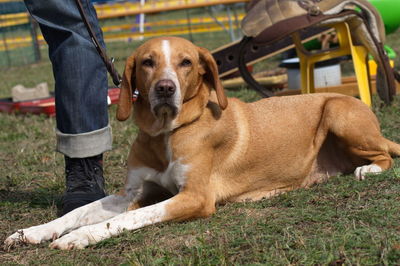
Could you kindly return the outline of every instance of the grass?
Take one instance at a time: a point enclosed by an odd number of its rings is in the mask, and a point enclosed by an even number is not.
[[[396,160],[396,167],[385,173],[371,177],[363,182],[355,181],[351,175],[332,178],[326,183],[288,193],[255,203],[241,203],[219,206],[216,214],[209,218],[180,223],[169,223],[152,226],[132,232],[125,232],[121,236],[109,239],[82,251],[63,251],[49,250],[46,243],[36,246],[24,246],[9,250],[0,250],[0,263],[5,264],[24,264],[75,265],[98,264],[102,265],[131,264],[153,265],[158,264],[198,265],[251,264],[283,265],[292,264],[302,265],[317,264],[327,265],[337,263],[365,265],[394,265],[400,263],[400,213],[400,161]],[[56,203],[63,189],[62,156],[53,152],[54,142],[53,132],[54,120],[38,116],[17,116],[0,114],[0,121],[2,125],[0,153],[2,164],[0,188],[0,240],[17,229],[41,223],[57,217]],[[120,123],[112,119],[114,131],[114,150],[106,155],[106,173],[108,190],[113,193],[123,183],[125,160],[129,145],[137,130],[130,122]],[[400,124],[400,102],[397,98],[393,107],[376,108],[385,134],[392,139],[399,141],[400,137],[394,128]],[[115,106],[109,109],[112,118],[115,113]]]
[[[219,206],[216,214],[209,218],[179,223],[167,223],[151,226],[112,238],[80,251],[67,251],[49,250],[46,243],[35,246],[30,245],[8,250],[0,249],[0,265],[170,265],[229,265],[233,264],[274,265],[400,265],[400,160],[396,159],[394,168],[382,174],[371,176],[361,183],[350,176],[339,176],[307,189],[301,189],[272,198],[253,203],[238,203]],[[46,222],[57,217],[57,205],[64,188],[63,157],[55,151],[54,120],[43,116],[23,115],[12,115],[0,113],[0,241],[18,229]],[[124,182],[126,164],[125,160],[131,143],[138,131],[131,121],[116,122],[114,105],[109,110],[114,139],[113,150],[105,154],[105,173],[108,193],[116,192]],[[3,82],[0,91],[0,97],[8,97],[12,86],[20,82],[29,87],[46,80],[52,88],[54,84],[49,61],[45,60],[37,64],[2,70],[0,76]],[[381,123],[383,135],[400,143],[400,97],[396,97],[395,102],[390,106],[381,106],[376,98],[374,109]],[[137,44],[130,45],[114,43],[107,46],[117,57],[117,67],[122,70],[124,59]],[[215,48],[224,39],[207,35],[195,37],[204,47]],[[259,99],[255,92],[244,89],[227,94],[248,101]],[[399,52],[400,40],[397,35],[389,36],[389,44]],[[207,38],[213,41],[204,42]],[[226,35],[225,43],[229,42]]]

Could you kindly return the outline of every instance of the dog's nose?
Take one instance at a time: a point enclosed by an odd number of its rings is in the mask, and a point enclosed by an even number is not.
[[[166,97],[170,97],[174,94],[176,90],[176,86],[174,82],[173,81],[168,79],[163,79],[165,80],[161,80],[156,83],[155,88],[158,97],[159,96]]]

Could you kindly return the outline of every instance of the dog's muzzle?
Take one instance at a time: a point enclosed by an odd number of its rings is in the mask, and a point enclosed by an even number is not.
[[[172,80],[166,79],[158,81],[155,85],[155,94],[157,101],[153,109],[155,116],[162,117],[166,116],[171,118],[175,118],[178,112],[178,108],[175,101],[176,91],[177,89],[175,84]]]

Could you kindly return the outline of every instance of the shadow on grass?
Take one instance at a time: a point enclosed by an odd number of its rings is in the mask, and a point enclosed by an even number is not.
[[[59,206],[61,201],[61,195],[59,191],[59,186],[50,187],[45,189],[40,188],[33,190],[27,190],[23,191],[19,190],[12,191],[8,190],[0,190],[0,205],[19,204],[17,203],[26,204],[32,208],[47,208],[55,205]]]

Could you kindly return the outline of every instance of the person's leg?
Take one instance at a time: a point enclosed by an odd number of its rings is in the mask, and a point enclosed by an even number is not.
[[[44,37],[49,47],[49,56],[52,63],[55,82],[57,133],[57,150],[65,155],[67,190],[63,199],[63,214],[75,208],[105,196],[102,169],[102,153],[111,149],[112,143],[111,130],[108,119],[107,102],[107,74],[106,69],[92,42],[78,10],[75,0],[49,0],[43,1],[25,0],[25,4],[33,17],[39,24]],[[82,0],[82,4],[95,33],[103,46],[104,42],[95,11],[89,0]]]

